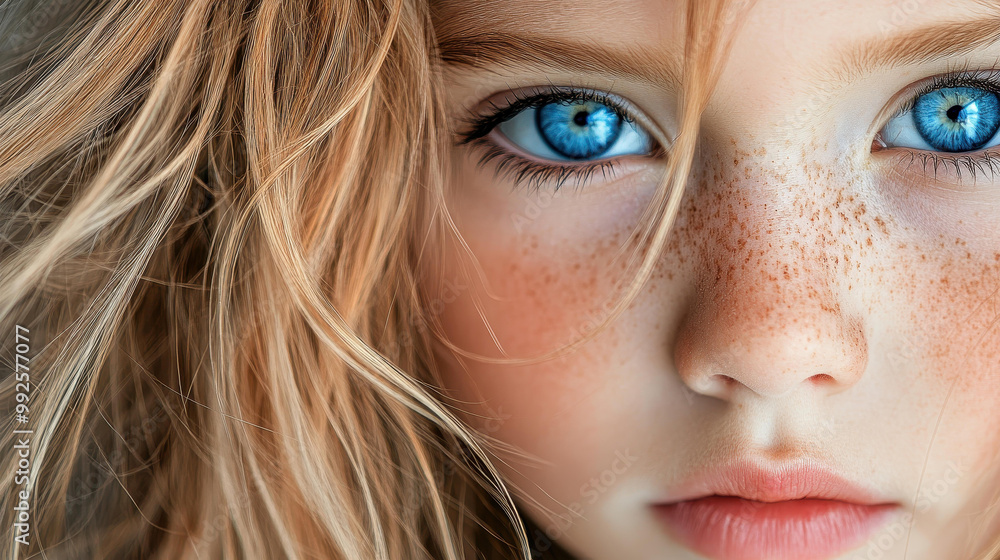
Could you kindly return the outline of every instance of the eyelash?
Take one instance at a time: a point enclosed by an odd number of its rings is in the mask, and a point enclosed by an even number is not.
[[[915,163],[919,163],[921,172],[930,177],[929,168],[933,171],[933,177],[937,179],[938,169],[943,166],[949,166],[953,168],[957,177],[961,182],[963,170],[967,170],[972,179],[977,178],[978,174],[989,172],[992,180],[1000,173],[1000,152],[994,147],[979,153],[957,153],[953,154],[910,150],[900,156],[898,163],[905,163],[906,168]],[[917,98],[939,89],[958,87],[975,87],[1000,96],[1000,69],[991,70],[984,76],[979,76],[983,71],[964,67],[933,78],[927,85],[923,86],[910,95],[900,108],[895,111],[890,118],[895,118],[913,109]]]
[[[491,112],[484,115],[475,115],[465,120],[464,130],[460,132],[458,144],[472,146],[483,151],[478,163],[481,168],[493,162],[496,176],[510,178],[515,189],[524,188],[531,192],[536,192],[545,186],[557,191],[571,180],[576,188],[583,186],[599,172],[604,178],[613,177],[617,169],[616,158],[582,164],[568,165],[532,161],[496,144],[487,137],[496,127],[525,110],[556,102],[595,102],[606,106],[626,123],[634,123],[635,119],[622,104],[610,94],[594,90],[569,87],[555,87],[542,90],[514,91],[507,94],[514,99],[505,105],[500,105],[490,102]],[[662,147],[655,145],[651,157],[662,155]]]
[[[493,162],[496,177],[506,177],[512,181],[514,190],[522,187],[534,193],[546,185],[557,191],[570,180],[577,187],[583,186],[598,172],[605,178],[613,177],[617,169],[616,158],[584,164],[570,165],[532,161],[500,146],[487,137],[495,128],[524,110],[556,102],[578,102],[591,101],[605,105],[626,123],[633,123],[635,119],[622,104],[609,94],[593,90],[571,87],[555,87],[543,90],[513,91],[508,94],[514,99],[503,106],[490,102],[491,112],[484,115],[474,115],[465,120],[465,129],[459,133],[458,144],[477,147],[483,152],[477,165],[484,167]],[[989,172],[992,179],[1000,175],[1000,151],[987,151],[977,154],[955,154],[910,151],[902,155],[899,161],[908,167],[918,162],[924,175],[930,175],[927,168],[932,168],[935,179],[941,165],[953,167],[960,182],[965,169],[974,180],[978,173]],[[957,87],[974,87],[1000,95],[1000,69],[992,70],[985,76],[978,76],[979,72],[966,67],[938,76],[908,96],[907,100],[890,117],[895,118],[913,109],[916,99],[938,89]],[[666,151],[657,144],[650,157],[662,156]]]

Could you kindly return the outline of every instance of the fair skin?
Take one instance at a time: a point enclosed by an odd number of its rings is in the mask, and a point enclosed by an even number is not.
[[[937,44],[894,44],[908,33],[946,23],[984,23],[998,15],[975,0],[897,2],[892,0],[759,0],[746,14],[702,119],[692,175],[666,249],[637,299],[599,334],[568,355],[526,366],[495,363],[437,348],[445,386],[468,421],[505,445],[499,464],[524,510],[547,535],[528,535],[540,547],[548,537],[579,557],[597,560],[695,559],[704,557],[662,527],[650,510],[682,481],[720,463],[746,459],[766,469],[807,463],[835,473],[893,506],[892,515],[855,548],[838,552],[836,558],[864,558],[875,545],[886,559],[968,558],[998,533],[989,516],[997,488],[995,451],[1000,448],[1000,327],[1000,184],[983,155],[999,149],[991,143],[961,155],[981,164],[974,177],[952,154],[903,144],[879,147],[876,134],[934,77],[966,72],[988,79],[1000,63],[1000,43],[946,44],[956,33],[933,33]],[[497,174],[498,158],[482,163],[485,145],[455,145],[447,204],[476,262],[455,244],[440,248],[438,261],[426,268],[427,286],[451,285],[435,312],[452,344],[469,353],[492,358],[537,357],[572,341],[603,320],[632,269],[626,269],[630,237],[666,166],[661,151],[609,157],[614,173],[567,180],[556,192],[551,178],[517,186],[511,174]],[[443,36],[454,21],[464,36],[491,33],[592,45],[611,52],[644,53],[633,67],[520,58],[505,50],[479,65],[451,64],[443,76],[454,126],[508,104],[513,92],[562,86],[608,92],[625,102],[642,127],[677,133],[677,76],[683,56],[684,3],[674,0],[443,2],[435,14]],[[547,162],[495,129],[484,140],[527,160]],[[944,156],[936,172],[924,155]]]

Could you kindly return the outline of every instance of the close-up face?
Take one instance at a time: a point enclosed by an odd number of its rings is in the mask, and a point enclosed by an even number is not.
[[[648,253],[636,241],[646,227],[682,120],[688,4],[677,0],[574,1],[472,0],[436,3],[435,30],[442,42],[446,102],[454,137],[446,203],[463,242],[441,247],[424,272],[446,340],[436,349],[450,405],[496,442],[502,473],[515,490],[515,499],[538,528],[528,536],[538,550],[558,545],[579,558],[599,560],[696,559],[968,559],[993,542],[1000,441],[1000,176],[1000,11],[979,0],[764,0],[734,3],[717,22],[731,41],[697,127],[697,143],[676,218],[647,283],[619,316],[610,315]],[[570,352],[539,362],[505,363],[544,355],[589,336]]]

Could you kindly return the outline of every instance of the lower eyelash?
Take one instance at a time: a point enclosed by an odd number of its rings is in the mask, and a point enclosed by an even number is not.
[[[960,182],[964,171],[975,180],[981,174],[987,174],[991,180],[995,180],[1000,173],[1000,151],[988,151],[975,155],[944,155],[928,152],[910,152],[908,158],[905,154],[900,156],[900,163],[905,165],[904,170],[915,163],[919,165],[923,173],[928,176],[932,176],[937,179],[938,170],[943,166],[952,167]]]
[[[617,167],[614,159],[578,165],[554,165],[535,162],[515,154],[497,145],[485,137],[469,140],[468,144],[483,151],[477,166],[484,167],[492,162],[494,169],[494,177],[512,180],[515,189],[524,188],[533,193],[539,191],[543,186],[552,188],[555,193],[566,183],[572,181],[572,185],[577,188],[582,187],[597,173],[601,173],[605,179],[614,177]]]

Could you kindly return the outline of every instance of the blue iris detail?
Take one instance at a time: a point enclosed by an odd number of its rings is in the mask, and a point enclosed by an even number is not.
[[[969,87],[951,87],[939,89],[921,96],[915,102],[913,113],[914,122],[923,139],[934,148],[946,152],[963,152],[975,150],[982,147],[995,136],[1000,127],[1000,99],[996,94],[979,88]]]
[[[608,106],[592,101],[568,101],[550,103],[539,107],[537,111],[537,125],[542,137],[551,148],[562,156],[572,159],[591,159],[604,153],[615,143],[621,131],[621,118]]]

